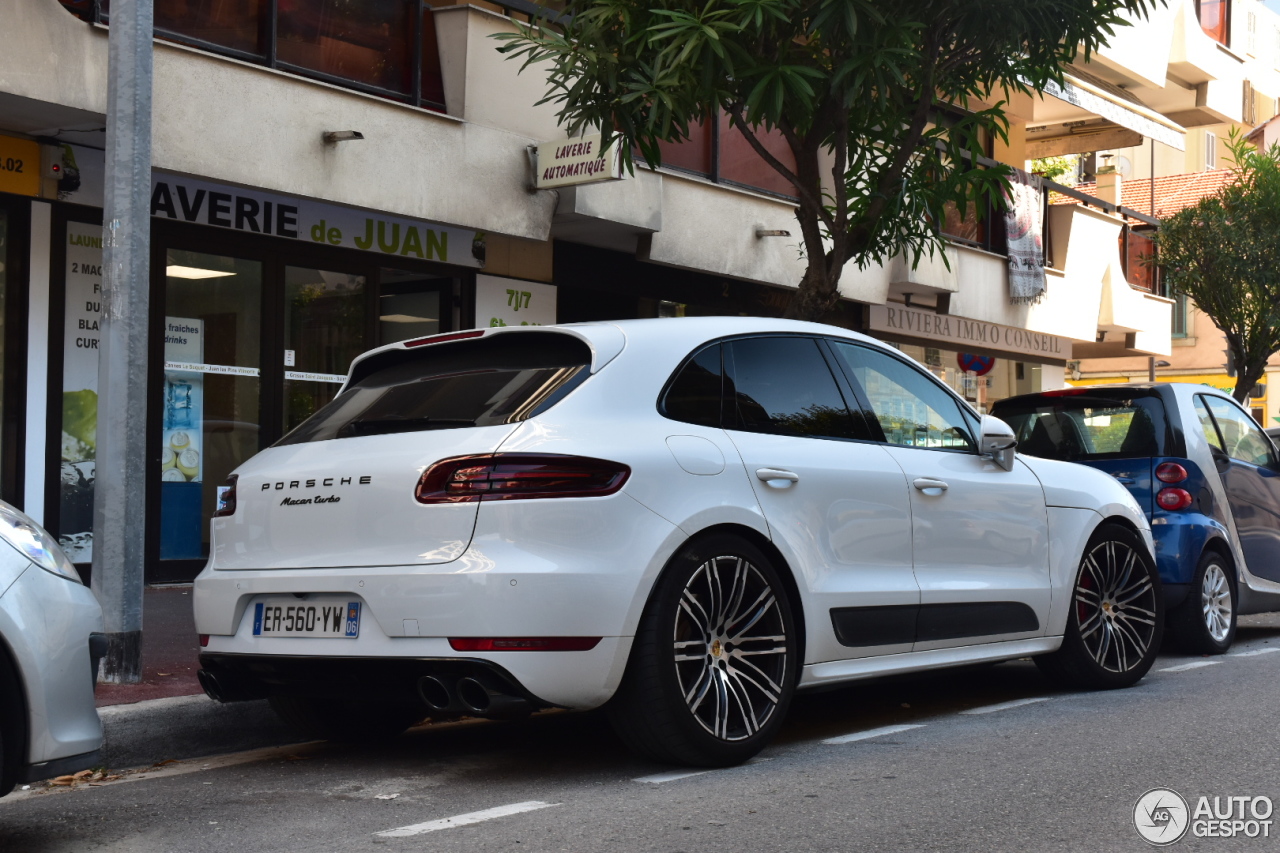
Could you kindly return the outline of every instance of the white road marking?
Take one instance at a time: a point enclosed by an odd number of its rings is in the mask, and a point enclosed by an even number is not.
[[[375,833],[378,837],[408,837],[434,831],[478,823],[485,821],[559,805],[540,801],[528,801],[518,803],[402,827]]]
[[[1251,657],[1276,652],[1280,652],[1280,648],[1273,647],[1270,647],[1232,653],[1228,657]]]
[[[632,779],[633,782],[658,784],[701,775],[711,771],[706,770],[698,771],[670,771]]]
[[[977,715],[998,712],[1014,708],[1046,701],[1051,697],[1033,697],[1022,699],[1009,701],[992,705],[968,709],[959,712],[960,714],[971,715]]]
[[[1206,660],[1202,661],[1196,661],[1156,670],[1159,672],[1180,672],[1219,664],[1222,661],[1214,660]]]
[[[924,727],[923,724],[901,724],[881,727],[822,740],[824,744],[836,745],[859,741],[894,734]]]

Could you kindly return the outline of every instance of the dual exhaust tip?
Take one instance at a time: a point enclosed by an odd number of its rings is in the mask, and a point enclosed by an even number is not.
[[[424,676],[417,681],[419,695],[430,711],[436,715],[465,714],[478,717],[497,718],[523,715],[533,710],[532,704],[522,697],[511,695],[506,687],[493,680],[468,676],[451,681],[435,676]]]

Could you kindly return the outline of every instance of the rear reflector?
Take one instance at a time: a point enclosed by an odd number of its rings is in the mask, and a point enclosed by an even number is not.
[[[1190,506],[1193,501],[1191,494],[1186,489],[1174,488],[1164,488],[1156,495],[1156,502],[1162,509],[1171,511],[1184,509]]]
[[[209,643],[210,635],[200,634],[198,637],[200,647],[207,647]]]
[[[1157,466],[1155,473],[1156,477],[1162,482],[1167,483],[1178,483],[1187,479],[1189,475],[1186,469],[1181,464],[1170,462],[1166,462]]]
[[[491,455],[456,457],[437,462],[423,473],[414,493],[419,503],[430,504],[496,500],[568,497],[597,497],[617,493],[631,473],[629,467],[620,463],[598,459],[565,455],[501,453]]]
[[[404,347],[410,348],[433,344],[465,339],[476,338],[484,335],[487,330],[474,330],[463,332],[442,334],[411,340],[404,342]]]
[[[530,651],[585,651],[593,649],[600,641],[601,637],[539,637],[535,638],[450,638],[449,642],[453,650],[461,652]]]

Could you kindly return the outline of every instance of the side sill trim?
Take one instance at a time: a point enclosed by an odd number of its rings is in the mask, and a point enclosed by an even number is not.
[[[929,671],[969,663],[1005,660],[1053,652],[1059,648],[1063,638],[1058,636],[990,643],[927,651],[902,653],[806,665],[803,669],[799,687],[804,688],[874,677],[882,675]]]

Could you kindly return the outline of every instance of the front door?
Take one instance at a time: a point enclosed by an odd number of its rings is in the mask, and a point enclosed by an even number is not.
[[[1212,395],[1195,395],[1195,407],[1219,470],[1235,522],[1238,537],[1250,574],[1280,583],[1280,465],[1274,447],[1254,420],[1232,401]]]
[[[965,418],[958,403],[941,385],[904,360],[869,347],[832,340],[832,351],[870,410],[886,443],[888,455],[899,465],[909,485],[914,574],[922,592],[915,651],[1044,635],[1051,599],[1047,513],[1042,487],[1033,473],[1020,461],[1008,472],[978,454],[972,419]]]
[[[910,507],[905,478],[882,446],[871,441],[860,414],[851,414],[818,342],[810,337],[767,336],[735,340],[725,344],[726,430],[739,451],[776,545],[796,570],[810,597],[806,664],[911,650],[919,591],[912,572]]]

